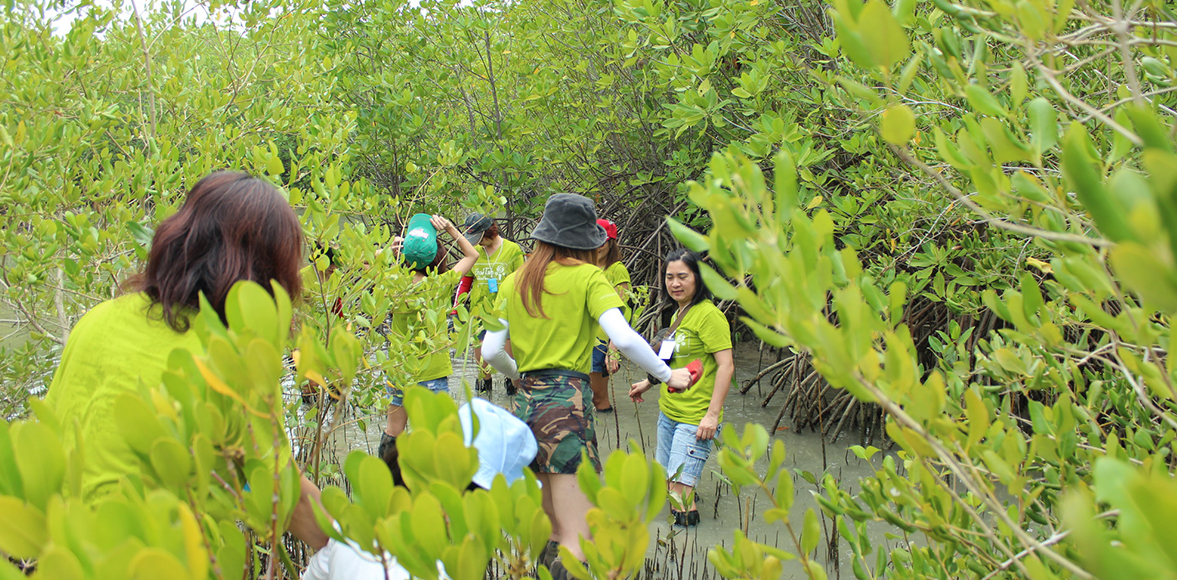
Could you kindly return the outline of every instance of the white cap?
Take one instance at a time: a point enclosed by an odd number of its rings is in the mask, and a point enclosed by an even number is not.
[[[482,399],[474,398],[458,410],[466,445],[476,447],[479,457],[479,469],[473,478],[474,483],[486,489],[490,488],[496,475],[503,474],[508,484],[523,476],[522,469],[533,461],[538,451],[538,445],[528,425],[506,410]],[[478,416],[479,430],[477,437],[473,437],[473,423],[470,411],[471,407]]]

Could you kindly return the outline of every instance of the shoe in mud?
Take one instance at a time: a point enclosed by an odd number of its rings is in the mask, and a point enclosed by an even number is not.
[[[515,386],[515,382],[508,378],[505,382],[505,388],[507,396],[512,397],[517,393],[517,387]]]
[[[489,378],[484,379],[478,379],[476,386],[476,391],[479,393],[488,394],[492,391],[493,383],[493,379]]]
[[[674,517],[674,525],[684,527],[690,527],[697,526],[700,521],[700,515],[697,509],[684,512],[671,509],[671,511]]]

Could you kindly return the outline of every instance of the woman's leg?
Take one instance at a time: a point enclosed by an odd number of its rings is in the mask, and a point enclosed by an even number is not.
[[[703,470],[711,449],[711,440],[701,441],[696,438],[697,426],[684,423],[670,422],[674,424],[670,455],[670,462],[674,467],[669,485],[670,493],[677,493],[684,499],[692,493],[702,475]],[[697,503],[692,495],[688,510],[688,518],[691,512],[697,512]],[[693,516],[696,521],[699,516]]]
[[[609,382],[606,372],[606,346],[603,344],[599,344],[592,350],[592,371],[590,374],[590,384],[592,392],[592,403],[597,411],[604,411],[611,410],[612,406],[609,397],[608,386]]]
[[[552,506],[560,506],[548,513],[553,525],[553,535],[560,545],[567,547],[578,560],[584,561],[584,554],[580,546],[580,538],[591,539],[591,534],[586,518],[588,512],[592,505],[579,486],[576,474],[547,474],[547,480],[544,484],[545,509],[550,508],[546,500],[550,496]]]
[[[402,406],[396,405],[389,405],[387,413],[387,421],[385,429],[385,433],[392,437],[397,437],[404,431],[407,423],[407,415]]]
[[[551,540],[559,542],[562,533],[559,526],[560,522],[554,517],[555,510],[553,500],[550,479],[551,474],[543,473],[536,473],[537,480],[542,484],[542,507],[549,518],[551,522],[552,530],[550,537]]]

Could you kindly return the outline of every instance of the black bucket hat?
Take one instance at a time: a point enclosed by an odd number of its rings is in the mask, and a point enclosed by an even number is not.
[[[462,230],[463,234],[471,244],[478,244],[483,237],[486,231],[492,226],[493,222],[489,217],[479,213],[475,213],[468,216],[465,220]]]
[[[546,203],[543,216],[532,233],[532,238],[554,245],[577,250],[595,250],[605,243],[607,239],[606,230],[596,223],[597,217],[594,204],[589,198],[575,194],[562,193],[552,195]]]

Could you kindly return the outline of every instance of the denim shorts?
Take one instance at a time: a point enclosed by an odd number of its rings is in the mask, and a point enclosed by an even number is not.
[[[592,367],[591,372],[602,374],[604,376],[609,376],[606,365],[607,353],[607,344],[598,342],[598,344],[593,348],[592,355]]]
[[[695,438],[698,426],[671,420],[660,411],[657,429],[657,447],[655,457],[656,461],[665,467],[669,480],[691,487],[695,487],[703,472],[704,466],[711,452],[712,440],[702,441]]]
[[[424,387],[435,393],[448,393],[448,377],[441,378],[418,382],[417,385]],[[391,398],[391,405],[398,406],[403,406],[404,392],[400,389],[392,386],[385,382],[386,390]]]

